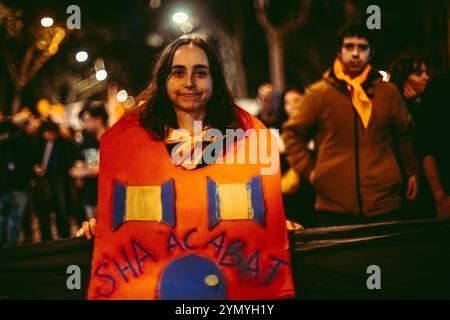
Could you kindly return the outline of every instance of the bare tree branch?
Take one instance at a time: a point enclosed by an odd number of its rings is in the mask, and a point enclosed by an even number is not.
[[[347,23],[359,20],[361,16],[360,17],[360,12],[361,12],[352,0],[345,0],[344,4],[343,5],[345,13],[345,18]]]
[[[255,0],[254,3],[255,11],[257,20],[266,32],[270,32],[271,33],[276,32],[276,30],[269,20],[268,20],[266,12],[267,0]]]
[[[280,27],[275,27],[268,19],[266,10],[269,0],[254,0],[255,13],[258,21],[266,33],[268,45],[270,73],[271,81],[276,90],[283,90],[285,86],[284,48],[284,39],[287,34],[296,28],[306,23],[309,17],[312,0],[303,0],[302,6],[295,19],[290,20]]]
[[[287,21],[285,24],[280,27],[275,27],[268,19],[266,11],[268,0],[255,0],[254,5],[257,19],[261,26],[268,32],[272,33],[277,32],[281,38],[293,30],[303,25],[308,21],[309,17],[309,13],[312,0],[303,0],[301,8],[297,16],[292,20]]]
[[[447,15],[448,31],[448,54],[447,56],[449,68],[450,66],[450,0],[446,0]]]
[[[14,86],[17,87],[17,69],[13,59],[9,53],[3,50],[1,50],[3,58],[7,67],[9,74]]]
[[[34,46],[30,46],[27,50],[24,57],[20,70],[17,81],[18,85],[20,88],[24,88],[28,82],[29,78],[28,73],[30,63],[31,63],[34,51]]]
[[[312,1],[313,0],[303,0],[303,3],[301,8],[298,14],[295,19],[288,21],[282,26],[279,29],[279,31],[283,36],[287,34],[293,30],[307,23],[307,22],[309,18],[310,8]]]

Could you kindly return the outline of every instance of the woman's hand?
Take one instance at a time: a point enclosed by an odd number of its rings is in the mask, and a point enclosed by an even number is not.
[[[88,164],[86,170],[86,176],[90,177],[94,177],[98,176],[99,172],[99,164]]]
[[[440,218],[450,218],[450,197],[446,194],[442,192],[439,196],[435,201],[437,211],[439,219]]]
[[[410,84],[406,83],[404,86],[403,95],[404,95],[406,99],[411,99],[417,96],[418,94],[419,93],[415,91]]]
[[[33,166],[33,171],[37,176],[42,177],[44,175],[44,171],[42,165],[38,164],[37,164]]]
[[[408,180],[407,191],[406,196],[408,200],[412,201],[416,199],[418,192],[418,179],[416,175],[414,175],[408,178]]]
[[[88,221],[84,221],[82,224],[82,226],[78,232],[77,231],[76,237],[80,237],[84,236],[88,239],[90,239],[94,236],[95,232],[96,220],[97,219],[93,218]]]
[[[286,226],[288,231],[290,231],[303,230],[304,228],[303,226],[293,221],[287,220],[286,221]]]
[[[77,160],[74,165],[74,166],[70,168],[69,173],[72,178],[84,178],[89,175],[90,172],[89,172],[87,164],[83,161],[79,160]]]

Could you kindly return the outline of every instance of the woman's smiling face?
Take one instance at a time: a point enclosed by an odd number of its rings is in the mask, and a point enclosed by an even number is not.
[[[213,85],[211,76],[209,62],[206,53],[199,47],[191,43],[179,47],[174,54],[171,69],[170,75],[167,81],[167,93],[175,108],[188,113],[195,112],[205,112],[207,103],[212,95]]]

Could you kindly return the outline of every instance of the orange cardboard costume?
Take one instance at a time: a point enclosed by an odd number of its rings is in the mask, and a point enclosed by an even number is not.
[[[139,124],[139,115],[133,114],[125,116],[112,128],[102,136],[101,145],[99,187],[99,207],[88,299],[273,299],[290,297],[294,295],[287,235],[281,194],[279,169],[275,175],[261,175],[261,163],[247,164],[214,163],[195,170],[188,170],[174,165],[164,143],[152,139],[148,132]],[[250,118],[252,127],[258,132],[265,128],[260,122],[239,109],[240,116]],[[249,145],[235,149],[234,153],[245,152],[248,157]]]

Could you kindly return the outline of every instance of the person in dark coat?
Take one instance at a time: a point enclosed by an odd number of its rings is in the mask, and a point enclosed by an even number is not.
[[[43,123],[39,130],[40,143],[38,148],[38,162],[34,167],[35,174],[39,177],[34,191],[34,198],[37,214],[41,223],[42,240],[52,240],[51,233],[50,214],[53,210],[56,216],[56,223],[59,237],[64,238],[71,236],[68,221],[68,215],[71,207],[70,202],[70,184],[69,169],[74,158],[74,148],[69,142],[59,136],[59,127],[54,123],[50,121]]]
[[[390,69],[390,81],[396,85],[404,100],[413,119],[416,124],[420,121],[420,110],[423,93],[429,82],[430,78],[428,73],[427,64],[423,58],[414,56],[404,55],[394,61]],[[420,167],[418,178],[419,184],[419,192],[417,198],[413,201],[407,201],[403,199],[406,214],[405,218],[417,219],[424,218],[431,218],[436,215],[436,211],[431,190],[422,167]],[[417,154],[417,147],[413,141],[413,146]]]
[[[419,119],[417,125],[417,144],[418,152],[423,164],[425,173],[431,187],[437,211],[438,217],[450,217],[450,150],[449,146],[450,132],[450,127],[448,123],[450,116],[450,96],[449,92],[450,84],[450,70],[444,74],[433,79],[430,83],[425,91],[422,100],[422,104]]]
[[[5,120],[0,120],[0,247],[15,245],[18,243],[22,220],[27,203],[29,186],[32,175],[33,156],[30,140],[26,134],[15,125]]]

